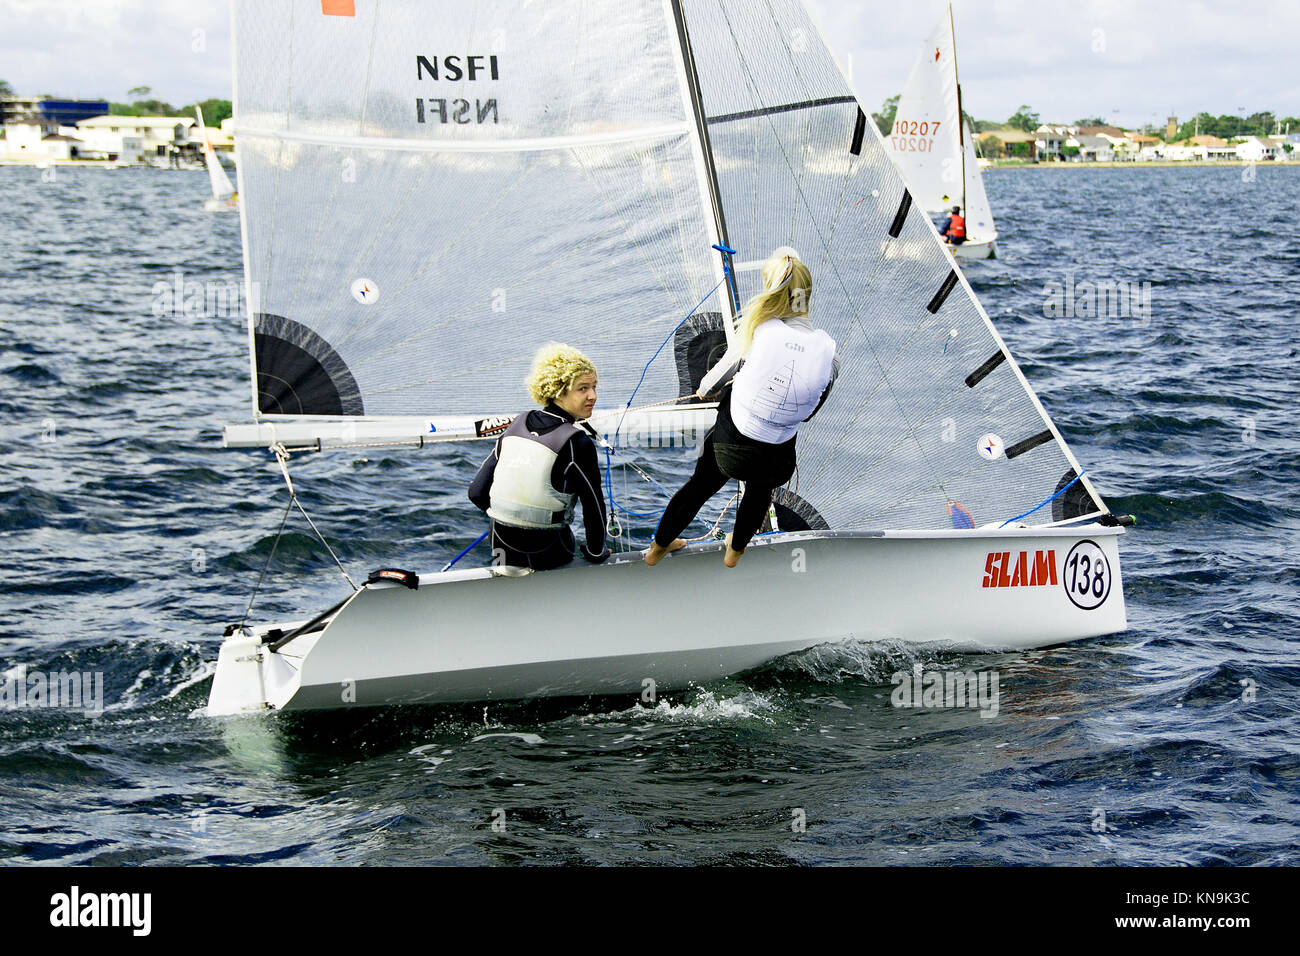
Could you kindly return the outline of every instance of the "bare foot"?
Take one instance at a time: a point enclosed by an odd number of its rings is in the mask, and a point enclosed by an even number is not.
[[[731,547],[732,535],[727,533],[725,540],[726,545],[724,559],[724,565],[729,568],[733,568],[737,566],[745,550],[736,551]]]
[[[668,546],[662,546],[653,540],[644,557],[645,563],[650,566],[654,566],[668,553],[679,550],[685,547],[687,542],[684,539],[678,538],[673,540]]]

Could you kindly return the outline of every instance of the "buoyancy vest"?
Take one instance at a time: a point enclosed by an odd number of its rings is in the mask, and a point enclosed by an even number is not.
[[[774,318],[757,327],[744,365],[733,381],[730,410],[733,423],[742,434],[757,441],[779,444],[795,436],[799,424],[812,414],[831,379],[836,345],[833,339],[823,330],[807,331],[790,327],[783,321]]]
[[[559,453],[566,443],[583,430],[568,422],[544,434],[532,433],[527,426],[527,412],[517,416],[503,434],[498,447],[498,457],[489,494],[488,515],[495,520],[511,526],[541,529],[562,527],[569,522],[577,498],[575,494],[563,495],[552,486],[551,474]]]
[[[951,217],[951,221],[948,232],[949,237],[954,238],[966,238],[966,232],[965,221],[962,215],[953,213]]]

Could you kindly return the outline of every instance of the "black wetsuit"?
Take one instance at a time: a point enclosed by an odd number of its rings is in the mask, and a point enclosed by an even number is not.
[[[778,444],[759,441],[745,435],[735,426],[730,413],[731,389],[729,384],[720,396],[715,426],[706,436],[694,472],[686,484],[670,499],[653,538],[662,547],[667,547],[696,516],[705,503],[732,478],[745,482],[745,490],[737,510],[732,536],[732,549],[742,552],[761,526],[772,503],[774,490],[790,481],[796,466],[796,436]],[[838,370],[836,361],[835,370],[817,405],[805,421],[810,420],[825,403]]]
[[[605,545],[606,514],[601,493],[601,479],[595,442],[583,431],[575,435],[559,452],[551,473],[551,485],[562,495],[576,494],[582,505],[586,539],[580,550],[582,557],[593,564],[603,562],[611,554]],[[552,569],[570,563],[574,558],[575,538],[569,525],[558,528],[526,528],[508,525],[492,520],[490,540],[495,563],[541,570]],[[492,452],[484,461],[470,486],[469,499],[485,513],[490,505],[490,492],[500,449],[499,439]],[[527,428],[535,434],[546,434],[563,425],[576,423],[574,417],[552,403],[543,410],[528,411]]]

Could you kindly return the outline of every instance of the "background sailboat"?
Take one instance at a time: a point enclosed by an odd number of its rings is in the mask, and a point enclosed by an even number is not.
[[[900,97],[889,142],[893,157],[919,204],[929,214],[947,214],[954,205],[960,206],[967,222],[967,242],[949,249],[960,258],[995,258],[997,232],[975,153],[973,133],[963,116],[961,88],[958,79],[954,26],[951,5],[926,39]]]
[[[205,165],[211,181],[212,197],[204,201],[204,208],[208,211],[234,211],[238,209],[238,198],[226,172],[221,165],[209,140],[200,107],[195,107],[201,139]]]
[[[792,0],[624,3],[592,17],[585,3],[484,2],[448,8],[432,19],[423,3],[235,2],[236,106],[246,282],[258,290],[249,325],[255,423],[225,429],[227,446],[273,448],[283,464],[295,453],[374,443],[488,442],[523,405],[521,381],[537,343],[552,338],[582,346],[599,367],[602,393],[620,406],[595,422],[623,461],[652,470],[656,447],[699,440],[713,410],[680,404],[733,333],[736,306],[758,288],[757,262],[781,244],[797,247],[814,274],[813,319],[839,342],[840,377],[820,414],[799,431],[799,474],[775,501],[778,532],[756,540],[735,572],[721,567],[721,542],[693,544],[651,570],[632,549],[597,567],[577,565],[539,575],[501,567],[378,573],[335,605],[299,622],[231,626],[222,647],[208,707],[211,713],[637,691],[717,678],[800,648],[853,637],[947,642],[971,648],[1040,646],[1125,628],[1117,527],[909,192],[801,4]],[[549,613],[560,594],[573,596],[579,615]]]

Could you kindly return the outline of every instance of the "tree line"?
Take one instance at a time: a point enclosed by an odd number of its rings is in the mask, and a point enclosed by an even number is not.
[[[1226,140],[1253,135],[1265,136],[1280,132],[1300,132],[1300,117],[1281,117],[1268,110],[1247,115],[1221,115],[1216,117],[1206,112],[1199,113],[1179,126],[1176,139],[1181,140],[1197,134],[1217,136]],[[963,116],[976,133],[1009,128],[1029,132],[1036,130],[1042,123],[1039,113],[1025,103],[1005,121],[976,120],[963,111]],[[894,95],[885,100],[880,110],[873,113],[872,117],[882,134],[888,136],[891,132],[901,95]],[[1113,125],[1101,117],[1086,117],[1074,121],[1071,125],[1080,127]],[[1154,124],[1145,128],[1163,138],[1166,126]]]

